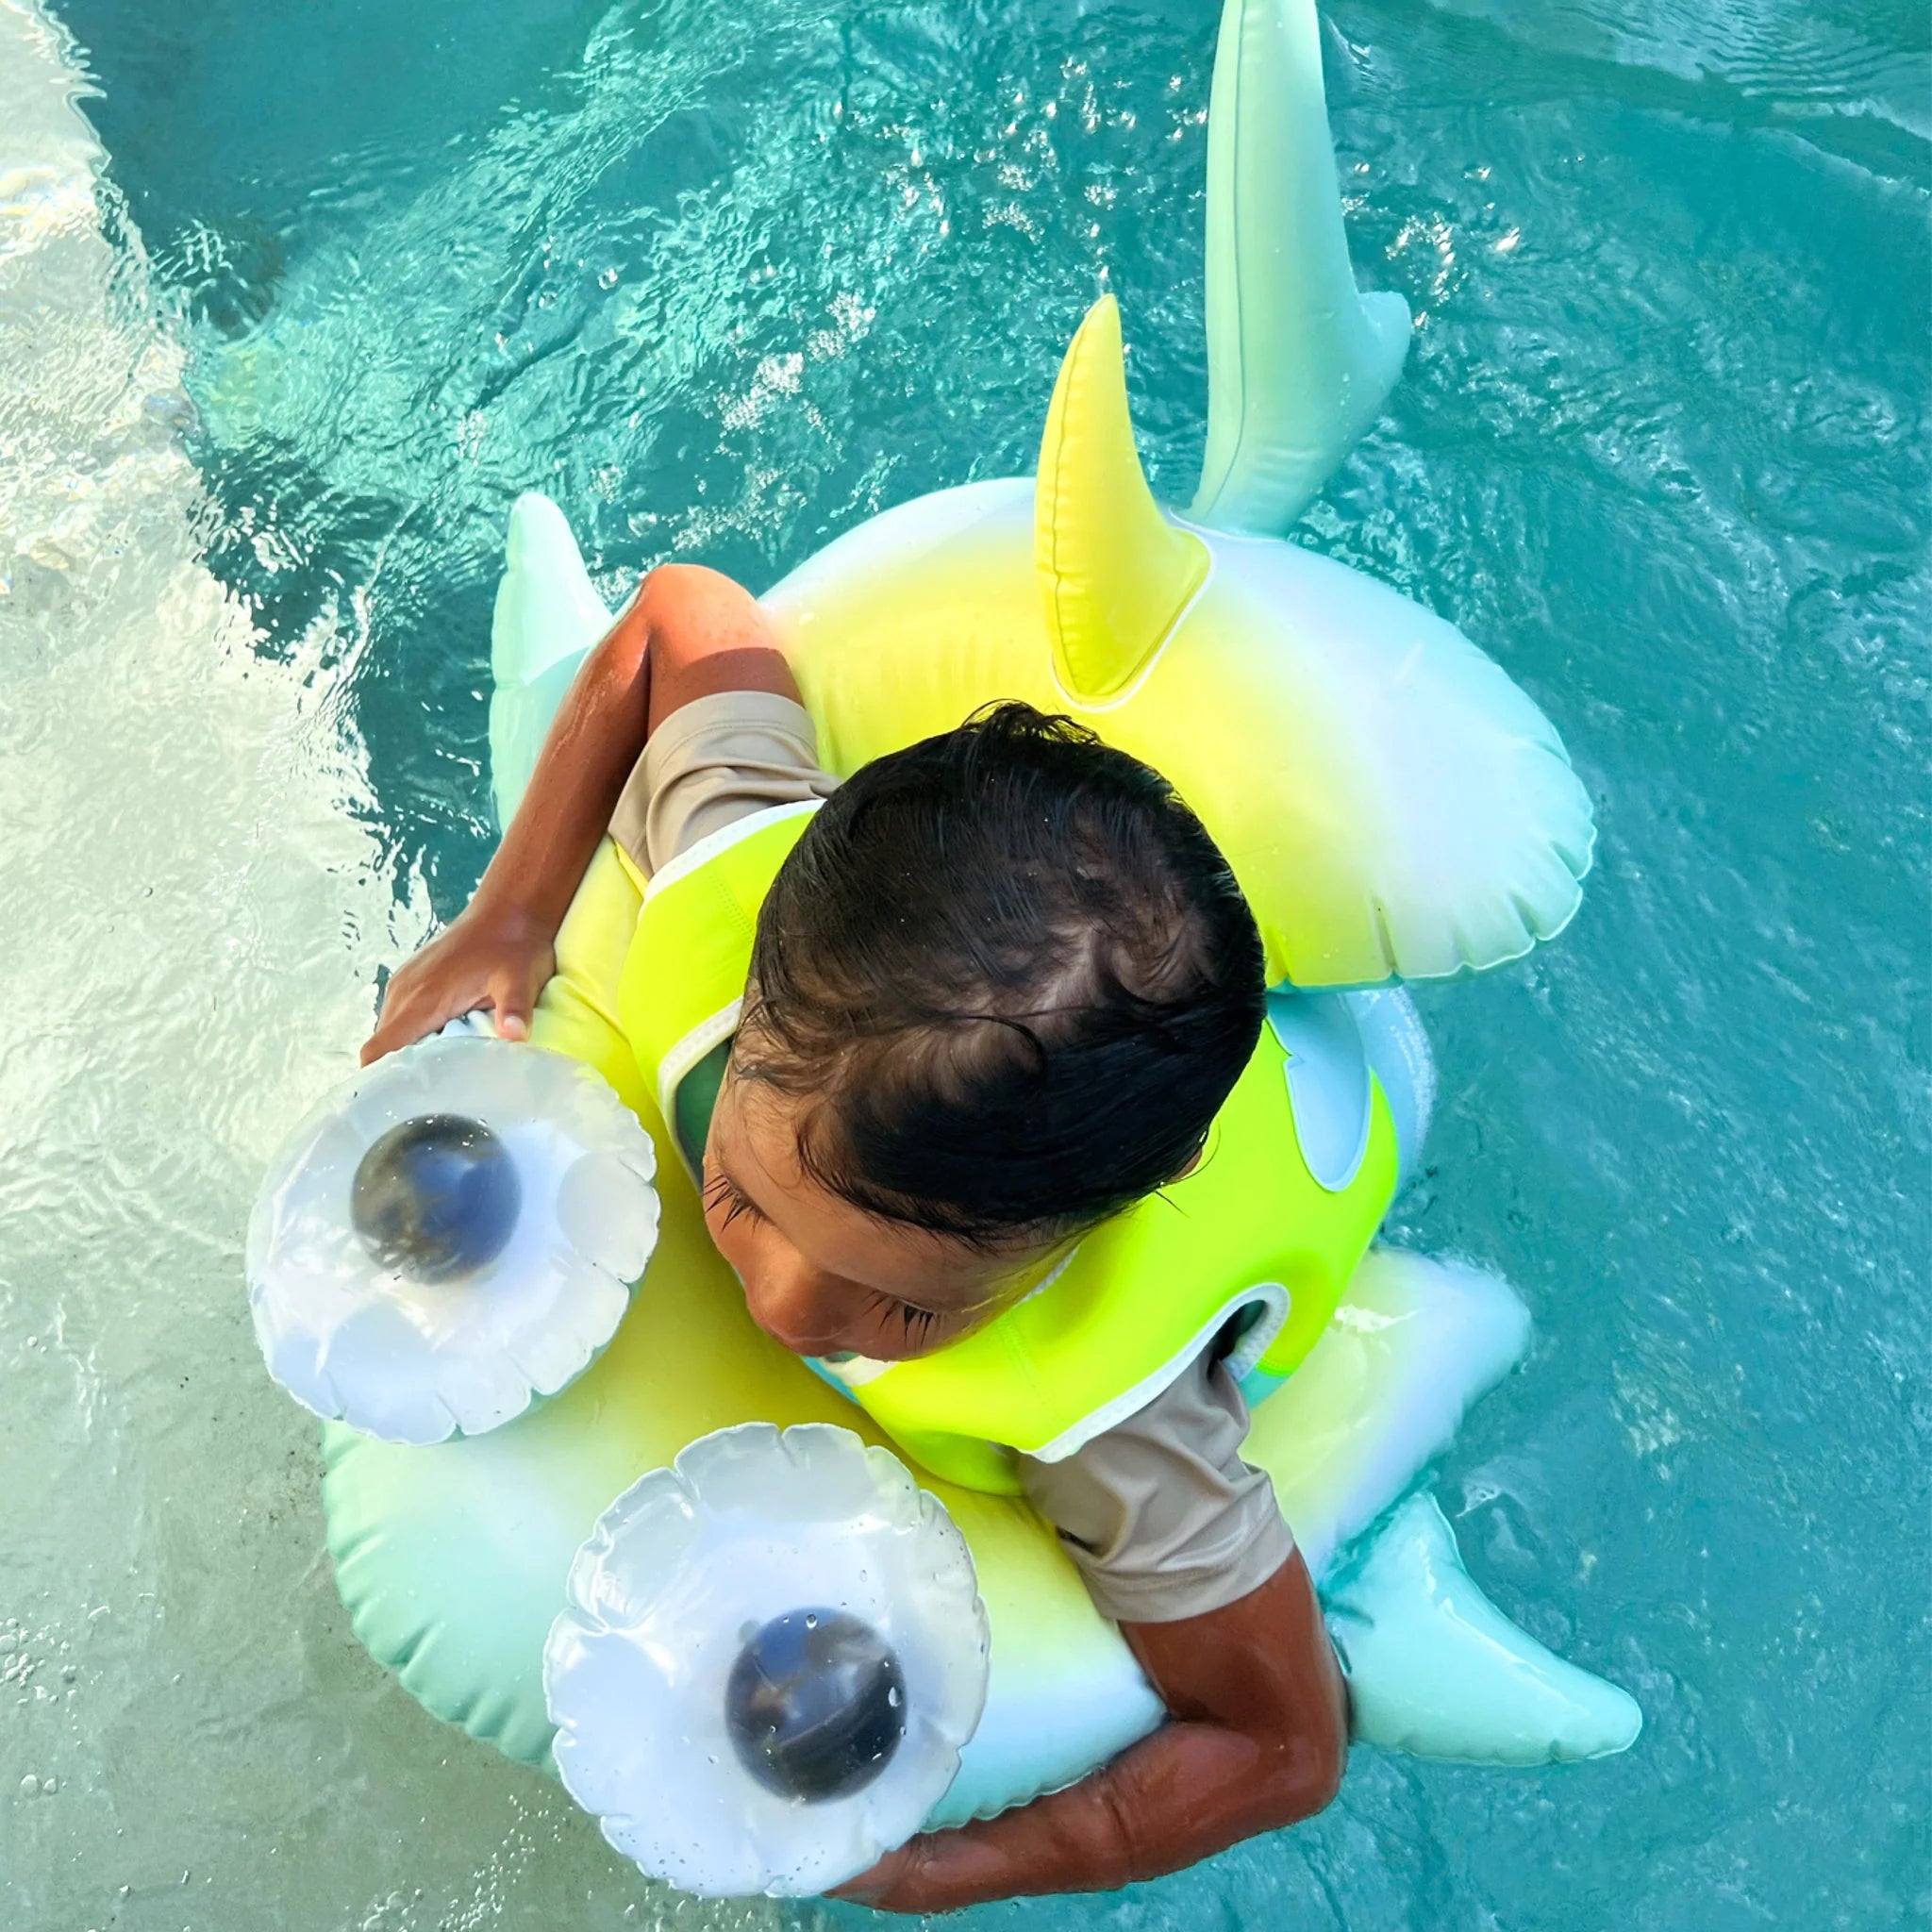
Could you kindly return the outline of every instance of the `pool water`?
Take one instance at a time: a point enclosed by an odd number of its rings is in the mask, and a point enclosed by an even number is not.
[[[268,1148],[359,1040],[376,975],[462,904],[486,858],[487,619],[508,505],[525,487],[558,497],[611,595],[658,558],[698,557],[761,585],[872,510],[938,485],[1029,470],[1061,347],[1099,288],[1122,296],[1141,444],[1158,491],[1186,499],[1202,443],[1201,225],[1212,0],[289,0],[279,7],[0,0],[0,920],[8,943],[0,1100],[0,1921],[27,1932],[521,1932],[866,1924],[846,1907],[698,1904],[640,1880],[555,1788],[430,1721],[354,1644],[323,1557],[313,1427],[259,1372],[239,1282],[242,1221]],[[1932,155],[1925,10],[1906,0],[1340,0],[1324,12],[1332,113],[1360,275],[1407,295],[1421,326],[1391,410],[1302,523],[1300,539],[1388,578],[1481,641],[1552,714],[1597,803],[1604,836],[1583,914],[1559,942],[1487,981],[1424,990],[1445,1083],[1429,1171],[1399,1206],[1399,1237],[1497,1267],[1534,1308],[1534,1353],[1474,1415],[1437,1484],[1473,1570],[1510,1616],[1642,1701],[1648,1728],[1623,1759],[1525,1775],[1357,1753],[1341,1800],[1317,1822],[1116,1897],[985,1908],[978,1925],[1720,1932],[1932,1922],[1926,1281],[1929,1269],[1927,229]]]

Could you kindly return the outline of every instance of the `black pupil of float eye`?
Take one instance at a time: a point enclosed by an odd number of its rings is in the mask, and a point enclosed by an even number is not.
[[[376,1262],[423,1284],[447,1283],[475,1273],[501,1255],[516,1225],[522,1194],[516,1165],[501,1140],[483,1122],[440,1113],[408,1120],[387,1131],[368,1149],[358,1167],[352,1187],[351,1214],[355,1229]]]
[[[903,1675],[896,1655],[868,1624],[842,1611],[798,1609],[771,1620],[748,1639],[734,1664],[725,1690],[725,1721],[737,1756],[753,1777],[778,1795],[811,1803],[843,1797],[867,1786],[885,1769],[905,1734],[906,1704]]]

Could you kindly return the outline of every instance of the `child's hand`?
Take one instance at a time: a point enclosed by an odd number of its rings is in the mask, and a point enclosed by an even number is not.
[[[362,1065],[439,1030],[446,1023],[478,1008],[492,1009],[497,1035],[513,1041],[525,1039],[537,997],[555,970],[554,931],[519,908],[498,909],[478,898],[437,939],[419,952],[397,972],[388,985],[376,1028],[360,1052]]]

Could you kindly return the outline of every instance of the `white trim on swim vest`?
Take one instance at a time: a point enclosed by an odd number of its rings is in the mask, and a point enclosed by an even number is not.
[[[1077,1257],[1084,1245],[1082,1241],[1076,1243],[1049,1272],[1046,1275],[1013,1305],[1016,1308],[1029,1302],[1057,1283]]]
[[[658,891],[683,877],[723,851],[769,825],[817,811],[824,801],[817,798],[764,808],[735,820],[701,839],[656,871],[646,883],[643,898],[648,902]]]
[[[1241,1309],[1259,1304],[1266,1312],[1241,1339],[1225,1364],[1237,1382],[1257,1363],[1289,1319],[1292,1297],[1282,1283],[1257,1283],[1232,1297],[1205,1324],[1188,1344],[1168,1362],[1039,1448],[1024,1452],[1037,1461],[1057,1462],[1074,1455],[1092,1440],[1134,1415],[1171,1387]]]
[[[824,801],[810,799],[761,808],[733,821],[703,838],[655,873],[645,883],[643,900],[647,904],[658,891],[693,873],[699,866],[767,826],[815,812]],[[657,1086],[658,1107],[676,1143],[674,1104],[676,1088],[704,1057],[737,1030],[742,1004],[741,993],[683,1036],[667,1050],[659,1065]]]
[[[682,1159],[691,1164],[677,1137],[674,1108],[676,1089],[698,1063],[717,1045],[737,1030],[742,1005],[741,994],[685,1035],[666,1054],[658,1070],[658,1097],[659,1111]]]
[[[901,1364],[896,1362],[855,1355],[840,1359],[825,1357],[811,1358],[814,1364],[849,1390],[857,1390]]]

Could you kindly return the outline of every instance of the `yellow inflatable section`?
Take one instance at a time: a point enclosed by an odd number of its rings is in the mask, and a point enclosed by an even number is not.
[[[767,594],[831,768],[843,774],[897,745],[951,726],[991,696],[1014,697],[1076,716],[1172,779],[1225,851],[1261,925],[1273,978],[1310,989],[1442,976],[1503,964],[1560,929],[1576,908],[1594,838],[1589,803],[1552,727],[1530,699],[1457,630],[1385,586],[1285,541],[1199,529],[1157,507],[1141,470],[1129,423],[1118,307],[1110,296],[1094,306],[1069,349],[1048,416],[1038,479],[967,486],[892,509],[828,546]]]

